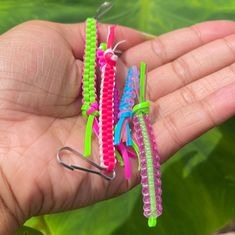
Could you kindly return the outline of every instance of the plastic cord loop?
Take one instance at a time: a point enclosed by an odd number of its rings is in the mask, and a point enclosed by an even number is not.
[[[133,111],[134,115],[136,113],[141,113],[148,114],[150,110],[150,103],[147,101],[143,102],[142,102],[134,106]]]
[[[107,41],[107,47],[108,49],[112,48],[112,46],[114,42],[115,28],[116,26],[113,25],[109,27],[109,31]]]

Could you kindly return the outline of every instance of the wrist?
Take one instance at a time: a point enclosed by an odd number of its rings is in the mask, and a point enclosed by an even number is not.
[[[23,224],[24,220],[15,198],[10,189],[10,186],[5,176],[2,171],[1,166],[0,169],[0,235],[9,235],[14,234],[15,231]]]
[[[14,233],[20,225],[20,224],[17,219],[15,215],[8,209],[2,199],[1,197],[0,199],[0,235],[4,235],[8,234],[9,235],[13,235]]]

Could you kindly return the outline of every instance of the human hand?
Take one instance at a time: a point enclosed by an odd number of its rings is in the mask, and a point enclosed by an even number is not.
[[[84,24],[66,25],[38,21],[25,23],[14,28],[0,37],[0,75],[1,81],[0,108],[0,126],[1,130],[0,149],[0,196],[1,202],[0,213],[4,219],[0,221],[4,226],[0,234],[9,234],[19,226],[26,219],[34,215],[49,213],[82,207],[100,200],[112,197],[128,190],[139,182],[139,178],[135,162],[133,162],[132,178],[128,183],[124,178],[123,169],[118,167],[117,177],[111,182],[107,182],[101,177],[83,172],[71,172],[65,169],[58,164],[55,157],[58,149],[65,145],[74,147],[82,152],[86,120],[82,116],[80,112],[81,104],[81,96],[80,92],[84,29]],[[120,48],[123,52],[118,65],[119,78],[123,78],[127,67],[137,64],[142,60],[148,64],[149,71],[148,78],[148,96],[152,103],[152,117],[160,155],[163,162],[184,145],[214,126],[234,115],[235,111],[235,76],[233,71],[235,40],[235,23],[219,21],[196,25],[190,28],[175,31],[145,42],[146,38],[143,34],[118,26],[117,31],[117,42],[126,38],[127,42]],[[107,26],[102,25],[100,29],[101,41],[106,39]],[[90,158],[99,163],[99,156],[95,154]],[[94,140],[93,153],[97,153],[97,144]]]

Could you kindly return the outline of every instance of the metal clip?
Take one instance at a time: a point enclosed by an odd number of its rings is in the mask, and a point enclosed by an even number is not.
[[[111,181],[112,180],[114,179],[116,175],[115,171],[113,171],[111,176],[106,175],[100,172],[106,169],[106,168],[100,166],[94,162],[85,157],[79,152],[72,148],[67,146],[60,148],[57,153],[57,161],[66,168],[70,169],[71,170],[80,170],[91,173],[99,175],[107,180]],[[61,155],[63,151],[67,151],[72,153],[76,156],[81,158],[83,160],[87,162],[96,168],[100,170],[100,171],[97,171],[87,168],[76,165],[71,164],[71,165],[68,164],[62,160],[62,156]]]
[[[97,20],[102,16],[108,12],[113,6],[113,2],[112,4],[113,0],[112,2],[105,1],[105,2],[101,4],[99,8],[97,9],[96,14],[94,18]]]

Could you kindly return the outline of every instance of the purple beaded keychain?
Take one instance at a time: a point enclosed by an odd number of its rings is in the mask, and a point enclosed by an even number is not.
[[[140,92],[138,90],[140,103],[134,106],[133,111],[134,115],[133,120],[134,128],[138,146],[139,147],[140,163],[140,169],[142,189],[143,200],[144,206],[144,216],[148,218],[148,223],[149,227],[155,227],[157,223],[157,219],[162,213],[162,200],[161,196],[162,192],[161,188],[160,169],[160,158],[158,154],[157,149],[155,138],[149,116],[148,114],[150,105],[149,102],[145,101],[145,86],[146,68],[146,64],[141,63],[140,70]]]

